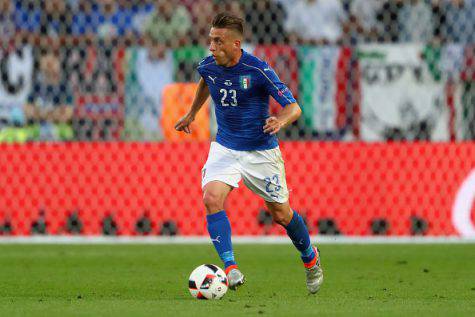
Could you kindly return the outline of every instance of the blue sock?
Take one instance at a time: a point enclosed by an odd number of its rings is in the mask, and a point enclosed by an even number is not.
[[[285,228],[287,231],[287,233],[296,248],[300,251],[302,260],[304,263],[308,263],[312,261],[316,256],[312,245],[311,245],[309,233],[307,228],[301,216],[294,210],[293,216],[289,224]]]
[[[224,264],[225,268],[226,268],[232,265],[236,265],[233,252],[231,238],[231,228],[230,223],[225,211],[223,210],[215,214],[207,215],[207,228],[212,241],[216,250]]]

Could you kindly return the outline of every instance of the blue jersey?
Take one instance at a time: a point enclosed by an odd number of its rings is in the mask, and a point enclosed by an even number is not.
[[[209,88],[210,94],[214,102],[218,128],[216,142],[230,149],[245,151],[273,149],[278,146],[277,136],[263,132],[263,127],[269,115],[269,96],[271,96],[284,107],[289,104],[296,102],[291,92],[280,80],[272,68],[265,62],[252,55],[242,51],[242,55],[239,61],[235,66],[227,67],[217,65],[212,55],[206,58],[198,65],[197,69]]]

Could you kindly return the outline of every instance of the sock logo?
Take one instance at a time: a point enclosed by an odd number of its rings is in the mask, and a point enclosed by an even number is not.
[[[213,242],[221,243],[220,242],[220,236],[218,235],[217,237],[213,239],[212,237],[211,240]]]
[[[301,240],[297,242],[298,241],[292,240],[295,244],[297,244],[303,245],[304,244],[303,240],[305,239],[301,238],[303,239],[299,239]]]

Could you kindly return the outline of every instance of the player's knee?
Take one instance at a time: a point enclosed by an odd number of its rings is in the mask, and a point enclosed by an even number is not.
[[[211,191],[206,191],[203,195],[203,202],[206,208],[208,213],[213,213],[222,210],[223,208],[224,203],[222,195],[220,195]]]
[[[285,227],[286,226],[289,224],[291,219],[290,214],[283,212],[277,212],[273,213],[273,220],[280,225]]]

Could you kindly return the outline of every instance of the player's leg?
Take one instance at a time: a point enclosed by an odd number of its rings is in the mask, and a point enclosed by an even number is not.
[[[319,258],[318,250],[311,245],[310,236],[304,221],[297,211],[292,210],[288,202],[289,201],[282,203],[265,201],[266,205],[273,218],[274,221],[282,226],[286,229],[287,234],[292,241],[294,245],[301,254],[301,258],[306,268],[312,267],[318,262]]]
[[[319,258],[318,249],[313,247],[310,242],[310,238],[308,230],[302,218],[297,212],[292,210],[288,202],[289,194],[286,183],[285,170],[284,164],[280,150],[276,148],[270,150],[249,152],[242,166],[243,174],[243,179],[246,186],[265,200],[267,207],[275,222],[283,226],[286,230],[288,235],[297,249],[301,253],[301,257],[307,270],[307,286],[310,292],[315,293],[323,281],[323,274],[319,265]],[[315,276],[315,274],[309,274],[309,270],[314,271],[318,266],[319,276]]]
[[[233,188],[231,186],[220,181],[212,181],[203,186],[203,200],[207,213],[207,226],[208,232],[218,254],[223,262],[226,270],[227,269],[232,266],[236,266],[231,239],[231,228],[229,220],[224,209],[224,205],[226,198]]]
[[[238,269],[236,263],[233,250],[231,236],[231,226],[224,207],[225,201],[228,195],[234,187],[238,187],[238,183],[241,178],[239,170],[235,167],[235,158],[230,154],[229,150],[213,142],[210,151],[207,161],[203,169],[203,177],[202,181],[203,195],[203,200],[207,213],[207,229],[214,246],[225,267],[225,271],[228,276],[229,286],[231,289],[235,289],[244,283],[244,276]]]
[[[293,244],[301,254],[301,258],[306,269],[307,281],[307,288],[312,293],[317,293],[323,281],[323,272],[320,263],[320,255],[318,249],[311,245],[310,237],[307,227],[304,222],[302,217],[298,213],[290,208],[288,201],[283,203],[266,201],[266,205],[274,220],[277,223],[284,227]]]
[[[312,267],[317,262],[317,254],[311,244],[308,230],[302,218],[297,212],[292,210],[288,202],[281,203],[265,201],[266,205],[273,218],[274,221],[286,229],[287,234],[292,241],[294,245],[301,254],[301,257],[305,267]]]
[[[235,289],[244,283],[244,276],[239,270],[236,263],[233,250],[231,236],[231,226],[224,208],[224,203],[227,196],[229,194],[233,187],[220,181],[211,181],[204,186],[203,191],[203,201],[206,207],[207,213],[207,226],[208,232],[216,250],[223,263],[224,263],[225,271],[228,277],[229,286],[231,289]]]

